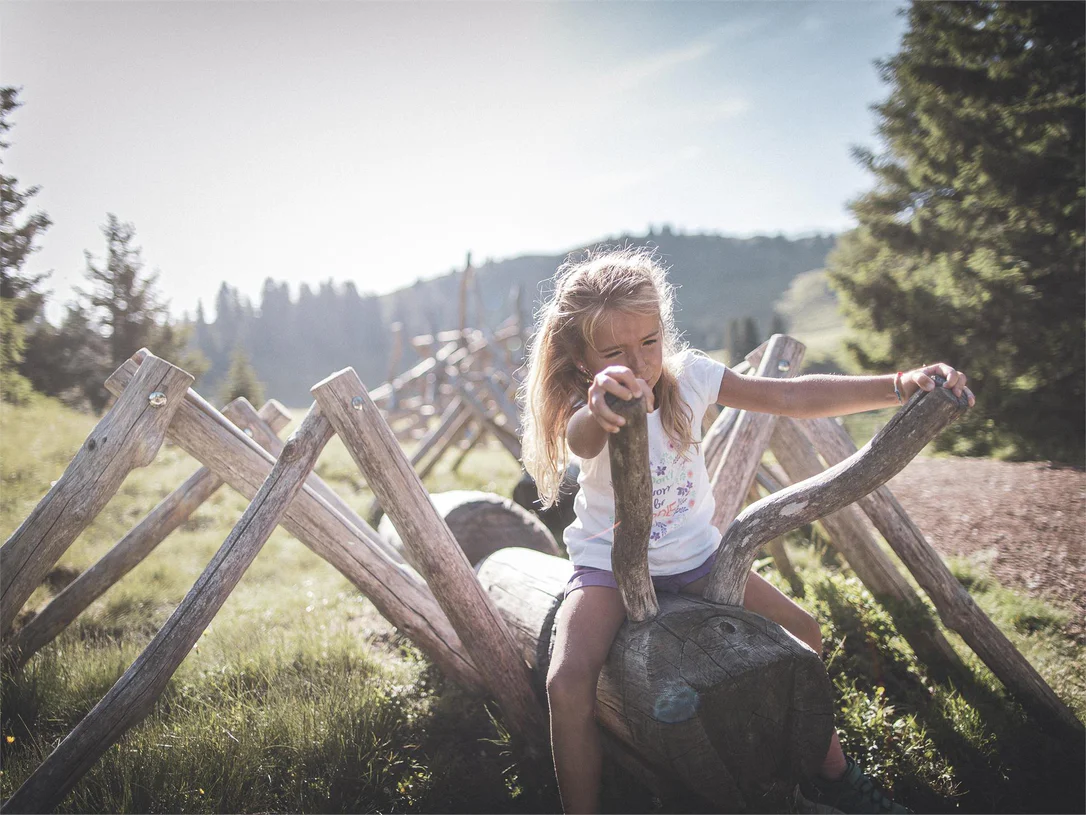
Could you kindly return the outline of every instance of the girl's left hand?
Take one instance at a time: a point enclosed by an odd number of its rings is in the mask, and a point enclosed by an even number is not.
[[[903,373],[901,379],[902,397],[907,400],[919,390],[932,391],[937,386],[932,376],[939,375],[946,380],[943,386],[952,390],[956,397],[965,396],[971,408],[975,403],[975,396],[966,385],[968,377],[962,372],[957,370],[945,363],[936,363]]]

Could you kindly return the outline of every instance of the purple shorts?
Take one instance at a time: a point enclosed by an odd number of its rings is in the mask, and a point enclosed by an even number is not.
[[[710,572],[716,559],[717,552],[715,550],[702,564],[690,570],[676,574],[651,577],[653,584],[657,591],[679,593],[682,589]],[[592,567],[582,566],[576,567],[566,586],[564,596],[568,596],[573,591],[590,586],[603,586],[617,590],[618,586],[612,571]]]

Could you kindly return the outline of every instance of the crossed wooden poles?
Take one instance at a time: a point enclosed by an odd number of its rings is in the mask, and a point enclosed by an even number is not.
[[[143,350],[119,368],[105,384],[119,398],[88,437],[66,471],[0,551],[0,629],[8,633],[19,609],[68,547],[106,503],[132,468],[148,464],[167,436],[204,466],[102,559],[5,645],[17,667],[164,538],[198,503],[224,482],[245,495],[250,505],[209,565],[154,639],[105,696],[1,808],[6,812],[51,811],[110,746],[147,715],[173,673],[226,599],[277,523],[335,566],[455,681],[496,698],[520,752],[531,762],[546,756],[544,716],[536,694],[542,629],[521,626],[525,601],[552,620],[560,587],[530,595],[495,587],[485,568],[477,577],[371,396],[350,368],[313,386],[314,406],[285,445],[274,434],[287,418],[274,402],[257,412],[245,402],[232,403],[223,416],[190,388],[192,376]],[[961,408],[945,406],[946,391],[917,397],[860,455],[848,450],[834,423],[795,423],[796,432],[811,440],[834,467],[821,479],[831,486],[799,483],[747,509],[728,530],[724,561],[736,566],[714,570],[707,614],[715,615],[716,602],[736,603],[756,546],[785,529],[833,512],[876,487],[860,504],[928,591],[944,620],[961,634],[1028,709],[1079,734],[1082,726],[1021,656],[975,607],[881,485]],[[789,424],[761,414],[722,414],[705,442],[719,506],[725,483],[730,501],[747,494],[767,442],[783,449],[780,430]],[[331,434],[338,433],[401,537],[406,559],[310,471]],[[640,760],[671,766],[651,745],[668,723],[690,728],[689,719],[674,720],[675,700],[648,714],[653,727],[635,728],[630,710],[609,724],[601,690],[601,722]],[[761,374],[785,374],[797,368],[803,346],[778,335],[754,362]],[[884,581],[880,596],[897,603],[921,605],[900,587],[907,584],[861,542],[854,547]],[[920,625],[911,641],[954,658],[934,626]],[[722,789],[706,793],[714,800],[759,805],[748,790]],[[485,415],[493,416],[501,402],[491,391],[489,405],[468,386],[459,391],[465,405],[475,395]],[[817,755],[825,724],[813,723],[807,751]],[[530,552],[561,571],[564,561]],[[623,586],[638,579],[619,566]],[[780,639],[764,621],[749,624]],[[556,568],[537,568],[534,578]]]

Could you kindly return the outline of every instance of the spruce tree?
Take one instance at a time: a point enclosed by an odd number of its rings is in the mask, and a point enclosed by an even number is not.
[[[257,377],[256,373],[246,353],[242,348],[238,347],[233,351],[230,367],[226,374],[220,394],[221,401],[224,405],[236,398],[244,397],[258,408],[264,399],[264,386]]]
[[[38,237],[52,224],[47,215],[41,211],[30,213],[23,212],[39,189],[37,185],[21,190],[16,179],[0,171],[0,398],[10,402],[24,402],[29,397],[31,386],[23,371],[27,338],[27,324],[40,315],[45,296],[40,287],[47,273],[27,273],[24,268],[29,257],[37,248]],[[17,88],[0,88],[0,167],[8,146],[7,134],[13,128],[9,116],[19,105]]]
[[[891,90],[888,100],[875,107],[883,152],[856,149],[857,160],[876,177],[876,187],[851,205],[860,226],[842,240],[830,261],[831,279],[842,296],[847,317],[862,338],[850,347],[863,367],[881,372],[942,360],[968,372],[978,405],[938,440],[941,447],[965,454],[1083,461],[1085,416],[1084,318],[1086,267],[1084,263],[1084,156],[1084,89],[1086,5],[1079,2],[973,2],[913,2],[899,53],[878,65]]]

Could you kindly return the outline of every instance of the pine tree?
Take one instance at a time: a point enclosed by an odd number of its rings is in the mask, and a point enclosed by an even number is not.
[[[45,295],[39,288],[48,274],[27,274],[24,269],[27,259],[37,248],[36,243],[39,237],[52,223],[44,212],[23,213],[32,198],[40,189],[34,186],[21,190],[15,178],[0,171],[0,399],[11,402],[24,402],[29,396],[32,384],[25,376],[25,353],[27,342],[27,324],[40,315]],[[11,128],[10,115],[19,105],[17,88],[0,88],[0,158],[10,145],[6,137]],[[26,218],[20,223],[16,223],[20,217]]]
[[[224,405],[235,399],[243,396],[251,403],[258,407],[264,400],[264,387],[257,377],[256,373],[245,351],[239,347],[233,352],[230,366],[219,395]]]
[[[1084,448],[1086,359],[1083,310],[1086,287],[1084,244],[1086,161],[1084,86],[1086,4],[1054,2],[1002,3],[974,2],[914,2],[907,12],[909,25],[899,53],[878,66],[892,93],[876,110],[884,152],[857,149],[856,157],[876,178],[876,188],[851,204],[860,226],[841,241],[830,262],[830,277],[841,294],[848,319],[862,338],[850,348],[864,368],[883,371],[943,360],[967,371],[978,405],[939,439],[939,446],[959,453],[1082,461]]]

